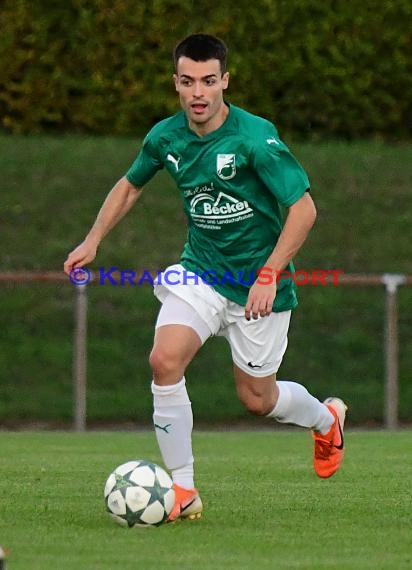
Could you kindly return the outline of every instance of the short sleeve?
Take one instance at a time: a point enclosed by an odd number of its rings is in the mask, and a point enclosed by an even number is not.
[[[306,191],[310,189],[310,183],[307,175],[303,168],[286,146],[279,138],[275,129],[273,133],[268,135],[258,142],[255,147],[253,157],[253,165],[258,176],[269,190],[283,207],[289,207],[302,197]]]
[[[144,186],[155,175],[157,171],[161,169],[163,165],[159,158],[154,140],[149,133],[144,140],[142,148],[126,174],[127,181],[136,186]]]

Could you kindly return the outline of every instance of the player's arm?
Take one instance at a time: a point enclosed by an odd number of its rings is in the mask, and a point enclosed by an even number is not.
[[[128,181],[126,177],[122,177],[108,194],[100,210],[92,227],[83,242],[70,253],[64,264],[64,270],[67,275],[72,269],[77,267],[81,267],[89,263],[95,259],[98,246],[102,240],[109,232],[126,214],[132,207],[142,192],[142,188],[134,186]]]
[[[282,271],[299,250],[305,241],[309,232],[314,224],[316,217],[316,209],[312,198],[309,192],[305,192],[305,194],[296,202],[289,207],[286,220],[284,226],[277,243],[272,253],[269,257],[265,265],[271,269],[273,273]]]
[[[302,197],[289,207],[286,220],[282,231],[275,247],[265,264],[265,268],[270,269],[274,280],[269,284],[255,282],[249,292],[248,300],[245,309],[245,317],[249,320],[251,316],[258,319],[258,315],[265,316],[270,314],[272,310],[272,306],[276,295],[276,277],[287,265],[293,258],[303,244],[316,219],[316,208],[309,192],[306,192]]]

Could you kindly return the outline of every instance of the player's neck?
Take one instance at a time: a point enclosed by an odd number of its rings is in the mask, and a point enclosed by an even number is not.
[[[207,121],[204,123],[194,123],[191,121],[189,121],[189,126],[191,130],[195,132],[198,136],[202,137],[211,133],[215,131],[221,127],[226,120],[229,113],[229,107],[223,102],[217,113]]]

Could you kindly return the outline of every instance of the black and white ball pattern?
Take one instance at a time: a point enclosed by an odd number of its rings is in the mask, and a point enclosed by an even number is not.
[[[174,505],[175,495],[171,478],[163,468],[151,462],[144,460],[133,460],[118,466],[108,477],[104,491],[105,502],[107,511],[116,522],[129,528],[137,526],[158,526],[165,522]]]

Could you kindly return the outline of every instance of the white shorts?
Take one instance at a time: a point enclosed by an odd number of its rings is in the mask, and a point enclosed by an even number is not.
[[[195,330],[203,343],[212,335],[226,337],[231,348],[233,362],[246,373],[256,377],[263,377],[276,373],[280,366],[287,347],[287,336],[291,314],[290,310],[247,321],[244,315],[244,308],[220,295],[214,288],[200,280],[178,279],[178,272],[187,276],[196,274],[187,271],[179,263],[168,268],[164,271],[174,275],[173,282],[160,278],[154,287],[154,293],[162,303],[155,328],[170,324],[180,324],[188,326]]]

